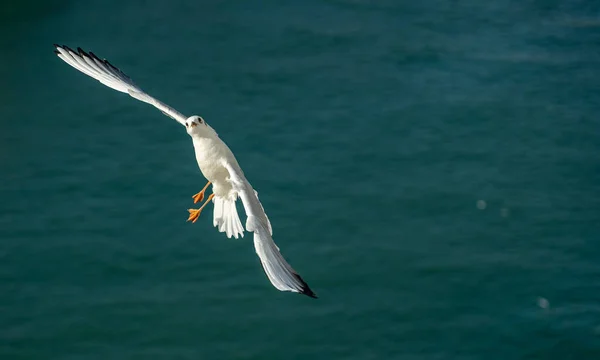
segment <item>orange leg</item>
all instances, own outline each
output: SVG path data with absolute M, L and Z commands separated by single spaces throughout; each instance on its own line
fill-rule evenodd
M 193 196 L 191 197 L 194 199 L 194 203 L 196 203 L 200 202 L 204 199 L 204 195 L 206 190 L 211 183 L 210 180 L 201 191 Z
M 215 194 L 211 194 L 207 199 L 203 205 L 198 209 L 188 209 L 189 215 L 189 219 L 188 217 L 187 221 L 192 221 L 194 224 L 199 217 L 201 212 L 206 205 L 213 199 L 214 195 Z

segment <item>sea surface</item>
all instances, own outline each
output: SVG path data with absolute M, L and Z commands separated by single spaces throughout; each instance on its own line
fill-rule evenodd
M 312 0 L 302 1 L 58 1 L 26 0 L 4 4 L 0 13 L 0 359 L 80 360 L 105 359 L 398 359 L 417 360 L 600 359 L 600 1 L 425 0 L 421 1 Z M 230 240 L 212 226 L 212 213 L 207 210 L 195 224 L 186 222 L 193 195 L 206 184 L 195 163 L 191 141 L 182 127 L 152 107 L 110 89 L 68 66 L 53 54 L 53 43 L 83 48 L 111 61 L 147 92 L 187 115 L 200 114 L 231 148 L 261 200 L 274 227 L 274 238 L 286 258 L 318 294 L 318 299 L 277 291 L 266 279 L 255 253 L 251 236 Z

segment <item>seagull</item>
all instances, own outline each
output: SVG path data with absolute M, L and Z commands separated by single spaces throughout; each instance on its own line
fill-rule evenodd
M 237 212 L 236 203 L 238 197 L 240 198 L 247 217 L 245 230 L 253 233 L 255 249 L 267 277 L 276 289 L 303 294 L 313 298 L 317 297 L 300 275 L 289 265 L 280 252 L 272 237 L 272 227 L 256 192 L 246 178 L 231 150 L 219 137 L 213 128 L 207 124 L 201 116 L 195 115 L 187 117 L 171 107 L 147 94 L 139 87 L 123 72 L 105 59 L 101 59 L 91 52 L 87 52 L 78 47 L 76 52 L 67 46 L 54 44 L 55 54 L 69 65 L 109 87 L 155 107 L 185 127 L 193 142 L 197 163 L 202 174 L 208 181 L 202 190 L 193 196 L 194 203 L 203 202 L 208 187 L 212 184 L 212 192 L 207 198 L 203 205 L 196 209 L 188 209 L 189 215 L 188 221 L 195 222 L 206 205 L 212 201 L 214 205 L 213 224 L 221 232 L 225 232 L 228 238 L 244 236 L 244 230 Z

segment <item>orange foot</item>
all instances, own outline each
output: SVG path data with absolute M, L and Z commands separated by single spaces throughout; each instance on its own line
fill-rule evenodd
M 203 209 L 188 209 L 189 215 L 187 221 L 192 221 L 192 223 L 195 223 L 199 217 L 202 210 Z
M 204 199 L 204 195 L 206 190 L 210 184 L 210 181 L 209 181 L 202 190 L 193 196 L 191 197 L 194 199 L 194 203 L 196 203 L 200 202 Z
M 203 200 L 204 198 L 204 191 L 200 191 L 200 192 L 196 194 L 193 196 L 191 197 L 194 199 L 194 203 L 197 203 Z
M 201 212 L 206 205 L 213 199 L 214 195 L 215 194 L 211 194 L 207 199 L 203 205 L 198 209 L 188 209 L 189 215 L 187 221 L 192 221 L 192 223 L 195 223 L 199 217 Z

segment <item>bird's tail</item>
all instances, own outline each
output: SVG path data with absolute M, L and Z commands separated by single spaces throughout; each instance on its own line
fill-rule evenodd
M 237 197 L 228 197 L 228 198 L 216 196 L 213 198 L 214 206 L 214 210 L 213 225 L 221 232 L 225 232 L 229 239 L 233 236 L 237 239 L 239 235 L 244 236 L 244 228 L 243 228 L 237 212 L 236 203 Z

